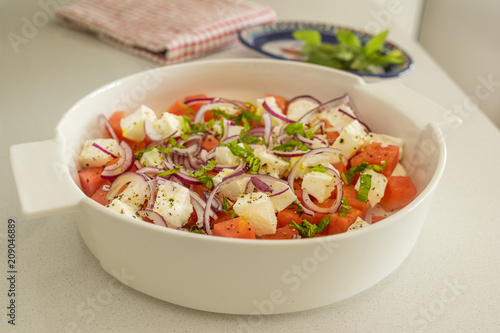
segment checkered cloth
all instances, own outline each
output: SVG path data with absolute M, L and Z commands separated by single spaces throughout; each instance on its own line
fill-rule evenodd
M 276 14 L 272 8 L 245 0 L 91 0 L 67 5 L 59 8 L 57 13 L 62 22 L 71 27 L 94 33 L 103 40 L 125 50 L 161 64 L 169 64 L 181 62 L 201 56 L 236 42 L 238 30 L 253 25 L 275 22 Z

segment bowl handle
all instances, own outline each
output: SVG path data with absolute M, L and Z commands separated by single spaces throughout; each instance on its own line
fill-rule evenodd
M 61 139 L 55 138 L 51 140 L 13 145 L 10 148 L 10 158 L 12 171 L 17 189 L 23 215 L 27 219 L 39 218 L 56 214 L 68 213 L 76 210 L 77 204 L 85 195 L 78 188 L 71 176 L 66 162 L 64 156 L 64 143 Z

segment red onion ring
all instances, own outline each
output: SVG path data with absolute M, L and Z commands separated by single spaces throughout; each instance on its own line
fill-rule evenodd
M 141 174 L 134 172 L 125 172 L 120 175 L 111 183 L 109 191 L 103 199 L 109 200 L 113 200 L 123 187 L 129 183 L 134 182 L 138 183 L 146 192 L 147 182 L 145 177 Z
M 262 104 L 265 110 L 275 117 L 283 121 L 290 123 L 294 123 L 297 121 L 292 120 L 281 114 L 282 113 L 272 109 L 267 102 L 268 101 L 264 101 Z
M 111 136 L 111 137 L 119 142 L 119 141 L 118 137 L 113 128 L 107 117 L 102 114 L 99 115 L 100 120 L 101 120 Z
M 96 143 L 95 142 L 91 145 L 93 146 L 110 156 L 114 158 L 116 158 L 119 156 L 116 156 Z
M 124 141 L 122 141 L 118 147 L 119 151 L 119 160 L 115 163 L 112 164 L 105 167 L 101 174 L 101 178 L 109 179 L 117 176 L 129 170 L 133 165 L 135 160 L 134 153 L 132 149 L 129 144 Z
M 140 210 L 135 213 L 137 214 L 141 217 L 146 218 L 152 221 L 154 224 L 165 227 L 169 227 L 165 219 L 158 213 L 154 211 L 150 210 Z

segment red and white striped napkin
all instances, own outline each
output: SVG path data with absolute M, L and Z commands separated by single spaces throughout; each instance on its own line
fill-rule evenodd
M 274 22 L 276 18 L 276 14 L 272 8 L 246 0 L 91 0 L 67 5 L 59 8 L 57 13 L 62 22 L 73 28 L 79 29 L 93 33 L 106 42 L 113 44 L 127 51 L 161 64 L 169 64 L 181 62 L 201 56 L 234 43 L 237 41 L 237 32 L 241 29 L 249 26 Z

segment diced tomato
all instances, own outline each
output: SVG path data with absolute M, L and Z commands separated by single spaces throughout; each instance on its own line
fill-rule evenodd
M 195 116 L 195 113 L 190 111 L 190 109 L 192 110 L 191 105 L 188 109 L 183 102 L 179 98 L 175 103 L 168 108 L 167 112 L 170 113 L 180 116 L 185 116 L 192 120 L 194 120 Z
M 330 144 L 332 144 L 340 135 L 340 133 L 336 131 L 335 132 L 329 131 L 327 132 L 326 133 L 326 134 Z
M 341 176 L 343 174 L 341 173 L 346 173 L 347 171 L 347 167 L 342 163 L 335 163 L 334 165 L 333 163 L 333 167 L 338 171 Z
M 373 142 L 366 147 L 360 152 L 350 159 L 350 163 L 351 167 L 357 166 L 363 162 L 376 165 L 382 165 L 386 161 L 387 161 L 386 165 L 384 169 L 381 173 L 387 177 L 391 175 L 398 163 L 399 159 L 399 147 L 395 145 L 383 145 L 377 142 Z
M 141 141 L 137 142 L 126 139 L 124 139 L 130 146 L 132 149 L 134 153 L 136 153 L 142 150 L 144 150 L 151 141 L 146 137 L 144 141 Z
M 280 228 L 285 226 L 293 222 L 295 222 L 299 224 L 302 223 L 302 220 L 309 216 L 303 214 L 301 215 L 297 207 L 287 207 L 277 213 L 277 227 Z
M 108 192 L 103 190 L 102 187 L 105 185 L 109 185 L 112 183 L 108 181 L 104 181 L 103 185 L 100 186 L 94 193 L 91 197 L 93 200 L 101 204 L 102 205 L 106 206 L 109 202 L 108 200 L 104 199 Z
M 417 194 L 417 190 L 415 186 L 410 178 L 406 176 L 392 176 L 388 178 L 388 183 L 387 183 L 384 195 L 380 202 L 380 206 L 386 211 L 390 211 L 402 208 L 408 204 L 415 198 Z
M 213 234 L 215 236 L 234 238 L 238 238 L 255 239 L 256 237 L 255 232 L 255 228 L 241 217 L 238 217 L 233 219 L 218 223 L 214 225 Z
M 294 235 L 299 235 L 299 232 L 293 227 L 289 225 L 288 225 L 281 227 L 277 228 L 277 230 L 275 234 L 265 235 L 262 236 L 262 239 L 292 239 Z
M 387 217 L 383 216 L 373 215 L 371 218 L 371 222 L 372 224 L 380 221 L 386 218 Z
M 209 152 L 218 146 L 219 142 L 220 141 L 213 136 L 214 135 L 208 134 L 203 140 L 201 144 L 202 149 L 204 149 Z
M 115 111 L 109 118 L 108 120 L 116 135 L 120 142 L 124 139 L 122 133 L 122 129 L 120 124 L 121 120 L 127 116 L 126 112 L 120 111 Z
M 345 185 L 344 183 L 343 188 L 343 198 L 347 198 L 347 204 L 351 207 L 355 208 L 361 212 L 361 218 L 364 218 L 369 208 L 369 204 L 356 199 L 358 192 L 354 187 L 354 185 Z
M 93 167 L 91 168 L 83 169 L 78 172 L 79 177 L 81 186 L 83 191 L 87 196 L 92 197 L 97 190 L 103 186 L 107 181 L 101 177 L 102 172 L 105 167 Z
M 353 224 L 358 217 L 362 218 L 362 212 L 355 208 L 351 208 L 345 217 L 341 217 L 336 213 L 332 214 L 330 218 L 330 222 L 328 230 L 329 235 L 337 234 L 346 232 L 349 227 Z

